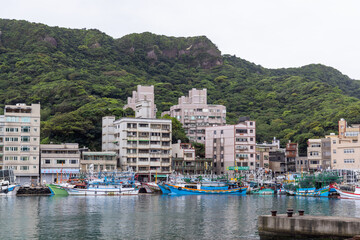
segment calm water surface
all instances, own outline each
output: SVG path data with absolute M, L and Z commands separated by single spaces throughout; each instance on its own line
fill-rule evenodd
M 270 214 L 270 210 L 275 209 L 284 214 L 287 208 L 304 209 L 306 214 L 360 217 L 360 201 L 340 199 L 312 198 L 279 196 L 182 196 L 140 195 L 138 196 L 102 197 L 55 197 L 0 197 L 0 239 L 129 239 L 258 239 L 257 228 L 257 216 L 264 214 Z

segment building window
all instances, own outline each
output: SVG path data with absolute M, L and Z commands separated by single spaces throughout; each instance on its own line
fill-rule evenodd
M 77 164 L 78 162 L 78 160 L 70 160 L 70 164 Z
M 66 160 L 58 159 L 57 162 L 57 164 L 65 164 L 66 162 Z
M 241 134 L 246 134 L 247 133 L 247 129 L 236 129 L 236 133 Z
M 22 126 L 21 128 L 21 132 L 30 132 L 30 126 Z
M 251 128 L 250 133 L 253 133 L 253 130 Z
M 250 141 L 253 141 L 253 138 L 250 138 Z
M 21 117 L 21 122 L 26 123 L 30 123 L 31 120 L 30 117 Z
M 18 128 L 6 128 L 6 132 L 18 132 Z
M 216 135 L 216 130 L 214 130 L 214 135 Z
M 18 142 L 18 138 L 16 137 L 5 137 L 5 141 L 8 142 Z
M 5 147 L 5 151 L 18 151 L 18 147 Z
M 334 158 L 333 163 L 336 164 L 336 159 L 335 160 Z
M 253 124 L 253 122 L 250 122 L 251 127 Z
M 19 122 L 19 117 L 6 117 L 6 121 L 9 122 Z
M 333 140 L 333 144 L 336 144 L 336 140 Z
M 344 153 L 354 153 L 354 149 L 344 149 Z
M 28 146 L 21 146 L 21 151 L 27 152 L 30 151 L 30 147 Z
M 51 164 L 51 160 L 49 159 L 45 159 L 45 164 Z
M 29 166 L 20 166 L 20 170 L 26 170 L 24 171 L 29 170 Z
M 355 163 L 355 160 L 353 159 L 344 159 L 344 163 Z
M 20 159 L 20 161 L 28 161 L 29 159 L 29 157 L 27 156 L 21 156 Z
M 333 153 L 336 154 L 336 149 L 335 150 L 334 148 Z
M 223 134 L 223 130 L 221 130 L 221 134 Z
M 21 141 L 24 142 L 30 142 L 30 136 L 21 136 Z
M 5 159 L 6 161 L 11 160 L 9 161 L 14 160 L 18 160 L 18 157 L 16 156 L 5 156 Z

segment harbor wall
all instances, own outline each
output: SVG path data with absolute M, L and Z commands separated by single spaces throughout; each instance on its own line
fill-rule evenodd
M 258 226 L 259 234 L 261 239 L 268 239 L 305 238 L 303 237 L 326 239 L 344 239 L 353 237 L 360 234 L 360 218 L 337 217 L 327 216 L 316 216 L 306 215 L 302 216 L 296 215 L 292 217 L 288 217 L 287 215 L 278 215 L 276 216 L 264 215 L 258 217 Z

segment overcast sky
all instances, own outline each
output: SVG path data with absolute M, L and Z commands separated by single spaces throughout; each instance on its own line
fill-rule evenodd
M 147 31 L 170 36 L 192 36 L 205 35 L 217 45 L 223 54 L 229 54 L 237 56 L 268 68 L 296 67 L 314 63 L 319 63 L 334 67 L 350 77 L 360 80 L 360 70 L 359 66 L 360 52 L 360 0 L 227 0 L 221 1 L 215 0 L 98 0 L 1 0 L 0 18 L 19 19 L 42 23 L 52 26 L 57 26 L 71 28 L 96 28 L 115 38 L 119 38 L 129 33 L 139 33 Z

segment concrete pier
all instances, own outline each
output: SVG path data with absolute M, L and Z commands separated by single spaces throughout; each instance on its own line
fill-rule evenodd
M 321 239 L 348 239 L 360 234 L 360 218 L 337 217 L 329 216 L 314 216 L 308 215 L 300 216 L 296 214 L 290 217 L 284 214 L 273 216 L 269 215 L 259 216 L 258 221 L 258 226 L 259 234 L 261 239 L 314 239 L 312 238 Z

